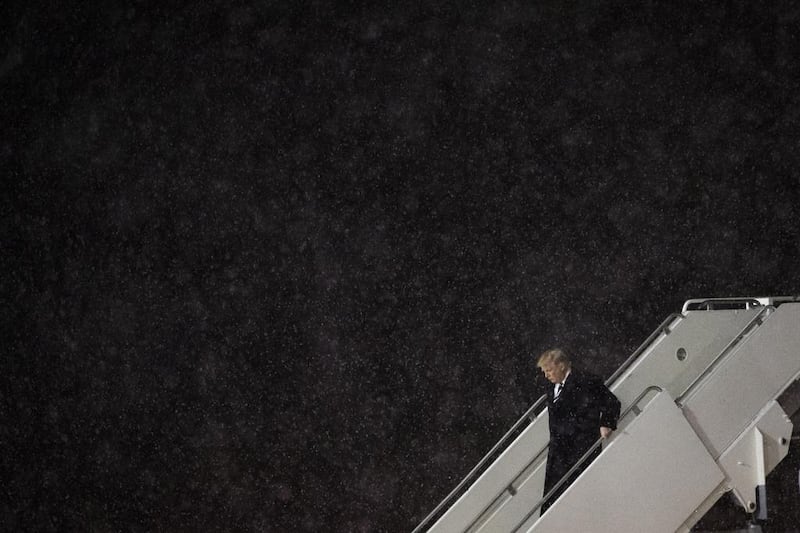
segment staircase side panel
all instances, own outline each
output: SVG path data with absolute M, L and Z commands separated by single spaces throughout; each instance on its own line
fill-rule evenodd
M 591 531 L 595 533 L 629 531 L 674 532 L 717 487 L 725 477 L 668 393 L 661 393 L 649 403 L 639 417 L 614 439 L 603 453 L 528 531 L 535 532 L 582 532 Z
M 784 304 L 777 308 L 765 323 L 756 330 L 711 373 L 684 402 L 684 412 L 715 457 L 719 456 L 745 429 L 768 402 L 779 396 L 794 380 L 800 372 L 800 304 Z

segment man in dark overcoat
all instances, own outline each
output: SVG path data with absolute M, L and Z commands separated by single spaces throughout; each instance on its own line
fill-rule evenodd
M 544 494 L 548 493 L 564 475 L 568 472 L 599 438 L 608 438 L 617 425 L 620 412 L 620 402 L 598 377 L 572 368 L 570 357 L 564 350 L 556 348 L 545 351 L 540 356 L 536 364 L 553 386 L 547 389 L 550 438 L 546 468 Z M 600 454 L 602 448 L 598 447 L 587 461 L 581 465 L 559 489 L 541 508 L 542 514 L 580 473 Z

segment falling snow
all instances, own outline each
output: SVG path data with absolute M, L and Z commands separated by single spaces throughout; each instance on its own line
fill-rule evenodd
M 0 96 L 4 124 L 0 150 L 5 186 L 1 195 L 5 350 L 2 365 L 3 524 L 15 531 L 411 531 L 543 391 L 530 355 L 555 344 L 569 347 L 600 374 L 609 375 L 669 313 L 690 297 L 798 294 L 800 247 L 798 12 L 789 2 L 754 3 L 735 0 L 681 9 L 672 2 L 487 2 L 375 6 L 293 2 L 217 2 L 154 8 L 111 1 L 99 7 L 13 9 L 0 20 Z M 772 532 L 800 523 L 796 452 L 770 479 Z M 706 527 L 728 525 L 724 511 Z

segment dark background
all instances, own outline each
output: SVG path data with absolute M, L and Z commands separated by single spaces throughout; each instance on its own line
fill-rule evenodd
M 2 316 L 2 521 L 7 531 L 411 531 L 544 390 L 531 357 L 554 344 L 573 349 L 582 365 L 608 377 L 665 317 L 690 297 L 800 294 L 799 10 L 793 2 L 521 1 L 428 3 L 272 2 L 123 3 L 113 0 L 91 5 L 4 3 L 0 25 Z M 797 517 L 786 503 L 773 518 L 775 532 Z

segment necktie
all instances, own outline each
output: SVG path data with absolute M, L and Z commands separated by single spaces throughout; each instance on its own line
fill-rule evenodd
M 563 387 L 563 383 L 557 383 L 555 388 L 554 399 L 557 399 Z

